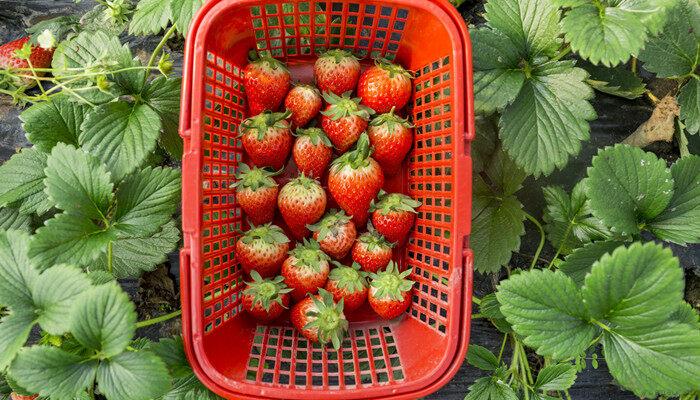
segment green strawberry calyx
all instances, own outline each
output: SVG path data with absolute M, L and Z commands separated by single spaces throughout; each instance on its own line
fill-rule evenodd
M 363 233 L 358 239 L 359 242 L 363 243 L 366 247 L 368 251 L 373 251 L 376 249 L 387 248 L 391 249 L 395 244 L 387 240 L 384 236 L 377 232 L 371 222 L 368 222 L 367 228 L 367 232 Z
M 338 211 L 334 209 L 328 212 L 320 221 L 315 224 L 306 225 L 308 229 L 314 232 L 318 232 L 317 240 L 322 241 L 330 234 L 336 235 L 344 227 L 349 223 L 351 223 L 351 217 L 345 214 L 343 210 Z
M 249 244 L 260 241 L 267 244 L 282 244 L 290 242 L 288 238 L 279 226 L 268 223 L 268 224 L 257 226 L 251 224 L 251 228 L 243 234 L 240 240 L 244 243 Z
M 411 274 L 411 269 L 399 273 L 398 265 L 394 261 L 390 261 L 386 269 L 378 272 L 369 274 L 371 281 L 370 285 L 377 290 L 375 296 L 380 299 L 388 298 L 392 300 L 402 301 L 405 293 L 413 289 L 414 282 L 406 278 Z
M 283 303 L 283 294 L 293 291 L 284 284 L 284 279 L 281 275 L 271 279 L 263 279 L 257 271 L 253 270 L 250 275 L 253 280 L 254 281 L 245 283 L 249 286 L 243 291 L 244 295 L 248 295 L 253 297 L 253 305 L 260 304 L 265 311 L 269 311 L 272 304 L 276 302 L 286 308 Z
M 378 211 L 380 214 L 385 215 L 392 212 L 406 212 L 417 213 L 416 209 L 421 206 L 421 203 L 415 200 L 410 197 L 400 193 L 388 193 L 382 190 L 378 193 L 377 202 L 373 200 L 370 205 L 370 212 Z
M 307 136 L 310 140 L 313 145 L 316 146 L 320 143 L 329 148 L 334 148 L 330 140 L 322 129 L 315 127 L 309 128 L 298 128 L 294 134 L 294 136 L 299 137 Z
M 333 260 L 333 264 L 337 267 L 330 271 L 329 280 L 334 281 L 338 288 L 345 290 L 349 293 L 353 293 L 361 291 L 367 288 L 367 273 L 360 270 L 360 264 L 353 262 L 352 266 L 345 266 Z
M 297 267 L 305 267 L 310 268 L 317 272 L 321 270 L 321 265 L 325 262 L 329 261 L 330 257 L 320 249 L 320 245 L 315 239 L 304 239 L 303 244 L 296 244 L 298 245 L 287 254 L 295 258 L 293 265 Z
M 317 329 L 319 341 L 324 344 L 331 342 L 333 346 L 336 350 L 340 348 L 342 341 L 349 326 L 349 324 L 343 312 L 344 304 L 343 298 L 337 304 L 333 300 L 333 296 L 325 290 L 320 287 L 319 296 L 312 296 L 313 305 L 306 314 L 309 322 L 304 327 L 304 329 Z
M 247 188 L 254 191 L 261 188 L 276 187 L 277 184 L 273 177 L 280 174 L 283 170 L 275 171 L 270 171 L 264 168 L 253 167 L 252 170 L 247 164 L 243 163 L 239 167 L 238 171 L 235 175 L 237 181 L 230 186 L 232 187 L 243 188 Z
M 375 58 L 375 65 L 383 70 L 388 72 L 390 78 L 394 78 L 396 76 L 400 76 L 402 75 L 409 78 L 413 78 L 413 73 L 407 70 L 401 66 L 397 64 L 395 64 L 388 60 L 384 58 Z
M 269 128 L 282 129 L 289 129 L 289 123 L 285 120 L 293 114 L 289 109 L 284 112 L 275 112 L 265 111 L 255 116 L 248 118 L 241 123 L 239 130 L 240 132 L 239 137 L 251 131 L 257 131 L 256 137 L 258 141 L 263 141 Z
M 360 60 L 350 52 L 346 50 L 340 49 L 332 49 L 325 52 L 318 57 L 321 58 L 332 58 L 337 65 L 344 61 L 348 59 L 354 59 L 355 61 Z
M 251 63 L 262 68 L 271 70 L 275 71 L 279 69 L 285 72 L 289 72 L 288 68 L 286 67 L 284 63 L 268 55 L 255 55 L 255 59 L 251 59 Z
M 331 167 L 334 172 L 338 172 L 342 169 L 347 166 L 355 170 L 367 167 L 370 165 L 370 158 L 372 151 L 368 135 L 363 131 L 359 138 L 354 149 L 343 154 L 332 162 Z
M 285 186 L 286 187 L 290 188 L 286 190 L 293 188 L 300 188 L 308 192 L 312 192 L 323 191 L 323 189 L 317 179 L 311 177 L 307 177 L 302 171 L 299 176 L 289 181 Z
M 369 125 L 377 127 L 380 126 L 385 126 L 389 132 L 395 132 L 398 127 L 401 126 L 409 129 L 414 127 L 408 120 L 401 117 L 395 114 L 395 107 L 392 107 L 390 111 L 387 113 L 382 114 L 376 117 L 371 121 Z
M 323 97 L 330 107 L 320 113 L 334 121 L 339 119 L 353 116 L 357 116 L 368 121 L 375 112 L 370 108 L 360 104 L 361 98 L 352 98 L 350 90 L 339 96 L 331 92 L 324 92 Z

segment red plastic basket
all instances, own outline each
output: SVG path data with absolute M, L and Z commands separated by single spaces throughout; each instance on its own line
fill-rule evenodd
M 183 229 L 185 245 L 181 253 L 181 286 L 183 313 L 183 335 L 189 361 L 202 382 L 216 393 L 228 398 L 334 399 L 339 398 L 417 398 L 437 390 L 454 375 L 464 358 L 468 344 L 471 306 L 472 256 L 469 246 L 471 203 L 471 163 L 468 146 L 474 135 L 470 46 L 466 25 L 453 6 L 442 0 L 396 0 L 379 2 L 363 0 L 313 1 L 217 0 L 207 2 L 194 20 L 187 40 L 180 127 L 184 143 L 183 174 Z M 274 326 L 258 325 L 242 311 L 241 296 L 244 278 L 233 252 L 238 228 L 243 228 L 244 216 L 235 201 L 235 189 L 230 188 L 239 163 L 245 158 L 236 130 L 247 114 L 241 73 L 251 49 L 264 50 L 288 63 L 294 79 L 311 82 L 315 53 L 340 46 L 368 59 L 379 55 L 391 59 L 416 72 L 413 97 L 408 110 L 415 127 L 415 143 L 398 176 L 385 182 L 386 191 L 401 191 L 422 202 L 414 228 L 405 247 L 395 250 L 395 259 L 405 268 L 413 268 L 411 277 L 416 283 L 411 307 L 401 319 L 383 322 L 366 310 L 350 316 L 350 329 L 340 351 L 311 344 L 285 322 Z

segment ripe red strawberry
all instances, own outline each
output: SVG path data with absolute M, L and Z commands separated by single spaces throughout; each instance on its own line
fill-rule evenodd
M 356 149 L 344 154 L 332 162 L 328 179 L 328 189 L 340 208 L 352 217 L 356 226 L 364 226 L 367 220 L 370 203 L 374 199 L 384 183 L 383 173 L 378 163 L 369 156 L 371 152 L 367 135 L 363 133 L 358 141 Z
M 383 319 L 392 319 L 399 316 L 409 307 L 411 300 L 411 294 L 414 282 L 406 278 L 411 273 L 410 269 L 399 273 L 396 263 L 391 261 L 386 270 L 370 274 L 369 303 L 373 310 Z
M 283 262 L 281 275 L 284 277 L 284 281 L 292 290 L 291 295 L 295 301 L 299 301 L 305 298 L 308 293 L 315 294 L 319 288 L 323 287 L 329 275 L 330 267 L 329 261 L 330 259 L 321 249 L 318 242 L 304 239 L 303 244 L 298 244 L 294 249 L 289 252 L 289 257 Z
M 367 128 L 370 117 L 374 112 L 368 107 L 360 106 L 360 98 L 351 98 L 348 91 L 341 96 L 331 93 L 324 93 L 324 98 L 328 103 L 327 108 L 322 112 L 321 123 L 323 129 L 334 145 L 341 153 L 347 151 L 358 139 L 360 135 Z
M 367 274 L 363 271 L 360 271 L 360 265 L 354 262 L 352 267 L 345 266 L 338 264 L 338 266 L 331 271 L 327 282 L 325 288 L 328 292 L 332 294 L 334 301 L 338 302 L 342 299 L 344 302 L 344 309 L 349 312 L 357 309 L 365 303 L 368 295 L 368 286 L 366 278 Z
M 404 158 L 410 149 L 413 142 L 412 126 L 407 120 L 395 115 L 393 107 L 389 113 L 382 114 L 371 121 L 367 130 L 371 145 L 374 148 L 373 157 L 381 166 L 385 174 L 389 176 L 394 175 L 399 171 Z
M 38 398 L 38 395 L 21 395 L 14 392 L 12 392 L 10 396 L 10 400 L 34 400 Z
M 411 96 L 412 88 L 411 80 L 412 74 L 400 66 L 383 59 L 377 59 L 374 66 L 366 70 L 361 76 L 358 83 L 357 94 L 362 100 L 362 104 L 367 106 L 379 113 L 384 113 L 388 112 L 393 108 L 400 110 L 407 104 Z
M 292 132 L 286 119 L 290 113 L 276 113 L 264 112 L 242 122 L 240 127 L 242 143 L 253 164 L 260 167 L 269 166 L 276 170 L 281 169 L 285 164 L 293 142 Z
M 256 319 L 262 322 L 269 322 L 278 318 L 290 304 L 290 296 L 289 294 L 292 290 L 285 285 L 282 276 L 278 276 L 273 279 L 264 279 L 255 271 L 251 271 L 251 277 L 254 282 L 246 282 L 246 287 L 243 291 L 242 305 L 245 310 Z
M 18 69 L 29 68 L 31 62 L 31 67 L 37 69 L 46 68 L 50 68 L 53 55 L 55 48 L 48 46 L 46 48 L 38 45 L 31 45 L 29 42 L 29 37 L 22 37 L 22 38 L 6 43 L 0 46 L 0 69 Z M 36 84 L 36 80 L 29 78 L 20 78 L 18 84 L 22 86 L 28 86 Z M 19 56 L 24 50 L 28 50 L 28 59 L 24 56 Z M 31 72 L 26 71 L 22 75 L 31 75 Z M 44 72 L 36 72 L 40 77 Z
M 414 224 L 416 211 L 421 203 L 405 195 L 398 193 L 387 193 L 382 191 L 379 194 L 377 203 L 373 202 L 370 208 L 372 212 L 372 222 L 376 230 L 381 234 L 389 241 L 400 245 L 407 237 Z
M 290 121 L 293 128 L 306 126 L 311 120 L 315 118 L 320 111 L 322 106 L 322 98 L 320 92 L 314 86 L 301 84 L 292 88 L 287 95 L 284 103 L 287 110 L 291 111 Z
M 277 275 L 289 249 L 289 240 L 282 230 L 282 229 L 275 225 L 268 224 L 260 226 L 253 226 L 240 237 L 236 243 L 236 257 L 242 268 L 248 274 L 257 271 L 262 277 L 267 278 L 272 277 Z
M 309 232 L 306 226 L 317 222 L 323 215 L 325 211 L 327 202 L 326 193 L 317 180 L 307 177 L 302 173 L 300 176 L 288 182 L 280 191 L 278 198 L 278 206 L 284 220 L 290 229 L 293 236 L 297 239 L 301 239 L 307 236 Z
M 276 182 L 272 177 L 276 175 L 276 172 L 271 172 L 255 167 L 252 169 L 246 164 L 241 164 L 238 171 L 235 176 L 239 180 L 231 186 L 236 188 L 236 200 L 252 224 L 259 225 L 272 222 L 274 216 L 278 192 L 278 186 Z
M 330 342 L 337 351 L 340 347 L 348 328 L 349 324 L 343 312 L 344 307 L 344 303 L 342 299 L 337 303 L 334 302 L 331 294 L 323 289 L 319 289 L 319 294 L 314 296 L 310 296 L 298 303 L 292 308 L 291 315 L 291 322 L 298 329 L 302 335 L 311 341 L 325 344 Z
M 324 174 L 328 165 L 331 160 L 333 151 L 333 145 L 325 134 L 321 129 L 317 128 L 300 129 L 296 130 L 296 139 L 293 146 L 292 153 L 295 162 L 299 171 L 310 177 L 321 178 Z
M 389 242 L 380 234 L 374 229 L 372 224 L 368 222 L 368 231 L 364 233 L 356 240 L 352 250 L 352 259 L 361 266 L 364 271 L 374 273 L 386 267 L 391 260 L 392 256 L 392 250 L 393 244 Z
M 351 249 L 357 234 L 356 228 L 350 217 L 346 215 L 344 211 L 332 210 L 317 223 L 307 227 L 314 232 L 313 238 L 319 242 L 322 250 L 332 257 L 339 260 L 345 257 Z
M 314 66 L 314 76 L 319 89 L 323 92 L 328 92 L 340 95 L 346 92 L 352 92 L 356 87 L 360 74 L 361 67 L 358 59 L 349 52 L 345 50 L 337 49 L 332 49 L 319 56 Z
M 277 110 L 284 100 L 291 85 L 291 76 L 285 65 L 281 62 L 271 57 L 264 56 L 259 59 L 249 63 L 244 70 L 244 85 L 247 97 L 249 115 L 256 115 L 266 110 L 273 111 Z

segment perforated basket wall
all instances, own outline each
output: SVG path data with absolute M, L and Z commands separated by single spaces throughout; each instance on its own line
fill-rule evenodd
M 473 135 L 470 50 L 465 24 L 452 6 L 443 1 L 290 1 L 220 0 L 207 2 L 191 25 L 187 43 L 180 128 L 185 143 L 183 161 L 183 228 L 185 243 L 181 256 L 183 331 L 188 357 L 200 379 L 214 391 L 228 398 L 330 399 L 335 398 L 415 398 L 433 391 L 449 380 L 463 360 L 468 341 L 471 291 L 471 255 L 469 244 L 471 197 L 471 164 L 468 147 Z M 274 326 L 259 325 L 240 310 L 244 276 L 235 259 L 234 244 L 245 217 L 235 202 L 234 175 L 245 156 L 237 135 L 238 125 L 246 116 L 246 100 L 242 77 L 249 50 L 266 51 L 288 63 L 294 79 L 310 82 L 316 53 L 339 46 L 367 59 L 379 56 L 392 59 L 415 72 L 414 93 L 408 110 L 415 127 L 415 143 L 399 175 L 385 182 L 386 191 L 401 191 L 422 202 L 414 228 L 406 245 L 395 251 L 395 259 L 404 267 L 413 269 L 411 277 L 416 283 L 412 305 L 402 318 L 384 322 L 366 310 L 350 315 L 350 331 L 340 351 L 311 344 L 284 321 Z

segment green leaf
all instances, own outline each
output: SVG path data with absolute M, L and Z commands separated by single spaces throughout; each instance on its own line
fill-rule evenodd
M 669 321 L 681 323 L 700 328 L 700 314 L 691 305 L 684 301 L 683 301 L 669 317 Z
M 29 239 L 29 234 L 19 231 L 0 231 L 0 305 L 16 308 L 18 311 L 31 309 L 33 302 L 31 288 L 38 276 L 38 271 L 35 269 L 27 256 L 27 250 Z
M 149 153 L 154 150 L 161 126 L 158 114 L 145 104 L 130 104 L 123 101 L 117 101 L 100 106 L 90 112 L 87 116 L 82 126 L 83 131 L 80 138 L 82 146 L 104 162 L 112 172 L 115 181 L 119 181 L 125 176 L 142 165 Z
M 532 71 L 532 76 L 527 80 L 514 102 L 505 108 L 499 121 L 500 135 L 504 148 L 512 159 L 526 172 L 537 176 L 550 173 L 556 168 L 562 168 L 570 156 L 578 153 L 580 149 L 580 142 L 589 138 L 589 122 L 597 115 L 588 101 L 593 95 L 593 91 L 585 82 L 588 74 L 582 69 L 573 67 L 572 61 L 552 61 L 535 67 Z
M 576 379 L 576 368 L 573 364 L 566 363 L 547 366 L 539 371 L 534 387 L 537 390 L 547 391 L 556 390 L 564 391 L 569 389 L 574 383 Z
M 45 346 L 36 346 L 28 348 L 23 348 L 12 363 L 9 370 L 9 375 L 21 386 L 31 392 L 54 399 L 72 399 L 91 385 L 94 380 L 97 364 L 97 360 L 86 359 L 58 348 Z
M 622 65 L 610 68 L 591 64 L 586 62 L 578 65 L 585 69 L 590 75 L 587 81 L 588 84 L 598 91 L 620 97 L 630 99 L 634 99 L 643 95 L 646 91 L 646 87 L 643 81 L 636 75 Z
M 155 168 L 147 167 L 127 176 L 119 186 L 117 190 L 117 207 L 114 217 L 116 222 L 114 226 L 122 232 L 141 237 L 146 237 L 158 231 L 163 224 L 170 220 L 177 209 L 180 198 L 180 173 L 174 169 L 159 167 Z
M 553 56 L 560 46 L 559 33 L 559 10 L 553 2 L 545 0 L 489 0 L 485 5 L 485 17 L 489 26 L 507 36 L 515 47 L 532 58 L 543 55 L 548 56 Z
M 697 134 L 700 130 L 700 78 L 693 76 L 681 89 L 681 90 L 677 97 L 677 100 L 680 106 L 680 118 L 685 125 L 685 129 L 691 134 Z
M 21 208 L 19 213 L 28 214 L 35 210 L 40 210 L 47 211 L 51 205 L 46 206 L 48 199 L 44 192 L 44 168 L 46 164 L 47 155 L 38 150 L 33 148 L 28 149 L 23 149 L 0 166 L 0 206 L 4 206 L 36 196 L 33 200 L 31 205 L 23 212 Z
M 469 364 L 478 368 L 482 370 L 489 371 L 495 371 L 499 367 L 499 363 L 497 358 L 491 351 L 484 347 L 477 345 L 473 344 L 469 346 L 467 357 L 467 360 Z
M 0 347 L 2 350 L 0 353 L 0 370 L 4 370 L 13 359 L 19 350 L 23 347 L 27 340 L 34 324 L 35 315 L 27 310 L 22 310 L 17 312 L 12 312 L 8 315 L 4 316 L 0 321 Z
M 643 325 L 648 326 L 664 322 L 683 298 L 683 272 L 671 251 L 651 242 L 644 245 L 638 242 L 627 248 L 621 246 L 610 255 L 604 255 L 592 268 L 590 274 L 586 277 L 582 292 L 584 300 L 591 316 L 599 321 L 605 320 L 611 323 L 626 327 Z
M 582 247 L 575 250 L 569 255 L 559 267 L 559 269 L 573 279 L 578 286 L 583 286 L 586 275 L 591 271 L 593 264 L 601 258 L 605 253 L 610 253 L 624 243 L 617 241 L 598 241 L 600 242 L 587 243 Z
M 598 6 L 590 3 L 573 8 L 567 12 L 561 23 L 565 38 L 570 44 L 572 49 L 582 57 L 589 60 L 594 64 L 602 64 L 609 67 L 627 61 L 631 55 L 637 55 L 644 45 L 647 35 L 647 30 L 644 24 L 637 14 L 617 7 Z
M 20 214 L 18 208 L 5 207 L 0 209 L 0 230 L 9 230 L 14 229 L 29 232 L 31 231 L 31 217 L 28 215 L 24 215 Z
M 120 237 L 113 241 L 112 260 L 112 275 L 117 278 L 138 277 L 144 272 L 153 270 L 159 265 L 166 261 L 168 254 L 176 249 L 180 236 L 179 231 L 175 225 L 175 222 L 171 220 L 163 226 L 161 230 L 150 236 L 128 236 Z M 99 258 L 95 264 L 97 268 L 107 269 L 106 257 L 104 256 Z
M 700 156 L 690 155 L 680 159 L 671 166 L 671 172 L 674 182 L 674 192 L 670 202 L 665 210 L 655 218 L 649 225 L 649 230 L 661 239 L 684 245 L 688 243 L 700 243 Z
M 588 323 L 589 317 L 579 290 L 571 279 L 560 271 L 534 270 L 515 275 L 500 283 L 497 293 L 497 298 L 501 304 L 501 310 L 516 333 L 524 337 L 525 344 L 536 349 L 538 354 L 556 359 L 565 359 L 574 357 L 585 351 L 596 332 L 596 328 Z
M 160 144 L 168 153 L 174 159 L 180 160 L 183 152 L 183 143 L 178 131 L 179 123 L 180 99 L 181 78 L 168 78 L 160 76 L 147 85 L 142 94 L 144 101 L 156 111 L 160 115 L 162 127 L 162 133 L 160 137 Z
M 76 267 L 67 265 L 57 265 L 43 272 L 36 280 L 32 290 L 35 309 L 38 316 L 37 321 L 45 331 L 53 335 L 61 335 L 70 330 L 70 317 L 76 298 L 91 287 L 91 282 L 83 272 Z
M 651 221 L 664 210 L 671 200 L 673 192 L 673 179 L 663 160 L 659 159 L 653 154 L 634 147 L 620 144 L 601 149 L 592 161 L 592 166 L 588 168 L 587 191 L 592 214 L 601 220 L 608 226 L 623 234 L 636 234 L 640 232 L 640 225 Z
M 90 280 L 93 285 L 97 286 L 113 282 L 115 281 L 115 276 L 107 271 L 99 270 L 94 270 L 87 273 L 87 276 Z
M 517 250 L 520 246 L 520 238 L 525 232 L 523 222 L 525 218 L 520 201 L 514 196 L 509 196 L 500 200 L 486 197 L 475 196 L 473 202 L 472 234 L 470 243 L 474 251 L 475 258 L 474 263 L 476 270 L 483 273 L 497 271 L 510 260 L 512 252 Z
M 698 57 L 700 53 L 700 5 L 694 0 L 679 0 L 674 8 L 668 11 L 666 23 L 661 34 L 657 37 L 651 38 L 647 43 L 643 51 L 639 54 L 639 58 L 644 64 L 644 68 L 660 77 L 670 77 L 683 76 L 693 72 L 698 67 Z
M 172 16 L 175 24 L 179 33 L 186 37 L 192 19 L 196 12 L 203 4 L 204 0 L 171 0 L 170 4 Z
M 37 230 L 31 243 L 29 252 L 32 259 L 41 269 L 45 269 L 55 264 L 62 263 L 73 263 L 82 266 L 87 266 L 98 257 L 105 252 L 109 243 L 116 238 L 115 230 L 99 226 L 87 218 L 66 213 L 62 213 L 45 222 L 45 225 Z
M 687 324 L 667 323 L 642 329 L 636 328 L 631 329 L 620 327 L 604 332 L 603 341 L 605 360 L 613 377 L 625 388 L 632 391 L 639 397 L 655 398 L 657 394 L 671 397 L 699 389 L 698 375 L 700 377 L 700 330 Z
M 57 207 L 74 215 L 82 216 L 90 219 L 105 220 L 113 195 L 113 187 L 110 174 L 98 159 L 87 153 L 70 145 L 58 144 L 53 149 L 47 161 L 45 185 L 50 199 L 55 203 Z
M 187 360 L 181 336 L 177 336 L 172 338 L 161 338 L 158 342 L 150 344 L 150 350 L 160 357 L 161 359 L 166 365 L 170 373 L 174 377 L 179 377 L 194 373 L 193 372 Z
M 165 364 L 155 355 L 147 351 L 121 353 L 112 358 L 101 362 L 97 371 L 97 381 L 99 389 L 109 400 L 148 400 L 157 398 L 166 393 L 170 385 L 170 378 Z
M 167 26 L 171 18 L 170 2 L 159 0 L 140 0 L 133 15 L 129 27 L 129 33 L 133 35 L 153 35 L 157 34 Z
M 86 105 L 73 101 L 66 95 L 59 95 L 46 102 L 39 102 L 26 109 L 20 116 L 28 139 L 39 149 L 48 153 L 58 143 L 78 145 L 78 137 L 83 119 L 88 110 Z
M 122 352 L 129 344 L 135 332 L 136 314 L 134 306 L 127 295 L 117 284 L 113 283 L 97 286 L 84 293 L 76 301 L 71 320 L 72 332 L 76 340 L 82 344 L 85 348 L 97 351 L 102 358 L 112 357 Z
M 476 380 L 469 388 L 469 392 L 465 398 L 465 400 L 518 400 L 518 397 L 511 387 L 496 377 L 484 377 Z
M 477 116 L 475 119 L 475 138 L 471 145 L 471 153 L 474 175 L 486 169 L 490 161 L 496 150 L 497 144 L 497 129 L 495 121 L 491 118 Z
M 174 379 L 171 389 L 162 398 L 162 400 L 222 400 L 222 398 L 210 391 L 198 380 L 196 376 L 193 373 L 186 376 Z

